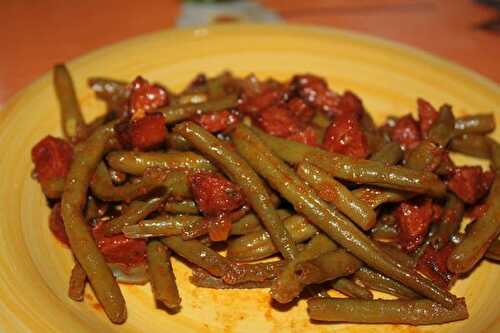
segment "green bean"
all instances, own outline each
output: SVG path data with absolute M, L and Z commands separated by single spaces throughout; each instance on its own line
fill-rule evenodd
M 181 235 L 184 240 L 194 239 L 207 234 L 209 235 L 211 241 L 224 241 L 230 234 L 224 234 L 218 235 L 217 231 L 215 235 L 211 234 L 211 228 L 214 227 L 228 225 L 232 225 L 233 221 L 239 220 L 240 219 L 247 214 L 249 209 L 248 206 L 244 206 L 238 210 L 232 212 L 221 214 L 217 216 L 213 217 L 208 216 L 193 223 L 187 224 L 183 229 Z
M 468 312 L 465 302 L 463 298 L 458 299 L 453 308 L 448 309 L 435 302 L 428 300 L 371 300 L 349 299 L 330 298 L 326 299 L 318 298 L 314 298 L 307 301 L 308 308 L 307 308 L 310 319 L 333 322 L 363 323 L 376 324 L 386 323 L 395 324 L 426 325 L 439 324 L 466 319 L 468 318 Z
M 195 104 L 203 103 L 207 102 L 208 98 L 207 93 L 203 92 L 183 92 L 175 99 L 174 98 L 172 102 L 170 105 L 176 105 Z
M 179 151 L 188 151 L 193 149 L 193 146 L 182 136 L 176 133 L 170 133 L 167 137 L 167 146 L 171 149 Z
M 368 112 L 363 112 L 360 118 L 360 126 L 366 138 L 368 146 L 369 151 L 373 153 L 374 152 L 379 151 L 384 144 L 384 139 L 382 133 L 378 129 L 375 124 L 373 119 Z
M 462 134 L 486 134 L 494 131 L 496 126 L 496 122 L 493 114 L 476 114 L 478 115 L 467 116 L 461 117 L 456 119 L 455 124 L 455 132 L 457 135 Z
M 358 159 L 341 154 L 331 153 L 321 149 L 300 143 L 269 135 L 257 129 L 252 129 L 269 147 L 277 156 L 292 164 L 296 164 L 300 162 L 304 159 L 312 164 L 321 168 L 328 172 L 335 177 L 362 184 L 369 184 L 419 193 L 427 193 L 434 196 L 440 196 L 444 195 L 446 188 L 445 184 L 440 181 L 437 176 L 429 172 L 411 170 L 400 166 L 388 166 L 381 162 Z
M 299 280 L 296 272 L 296 268 L 299 263 L 315 258 L 323 254 L 337 249 L 337 245 L 331 241 L 328 237 L 323 234 L 318 234 L 309 241 L 301 252 L 300 251 L 295 260 L 289 261 L 278 278 L 273 283 L 271 287 L 271 294 L 273 298 L 281 303 L 286 303 L 292 300 L 299 295 L 306 285 Z
M 401 298 L 409 299 L 420 298 L 415 292 L 396 281 L 370 269 L 366 267 L 361 267 L 358 271 L 354 273 L 354 279 L 360 282 L 367 288 L 375 290 L 394 295 Z
M 268 288 L 271 286 L 272 280 L 267 280 L 256 282 L 255 281 L 236 284 L 227 284 L 220 278 L 215 277 L 211 275 L 202 269 L 198 268 L 193 268 L 193 274 L 190 278 L 190 282 L 194 285 L 198 287 L 216 289 L 245 289 Z
M 384 145 L 377 151 L 371 155 L 370 160 L 375 161 L 389 165 L 394 165 L 400 162 L 403 157 L 403 152 L 400 144 L 393 142 L 389 142 Z
M 87 129 L 76 94 L 72 79 L 69 72 L 64 64 L 59 64 L 54 67 L 54 86 L 59 103 L 61 112 L 61 121 L 64 134 L 67 139 L 73 142 L 78 142 L 84 140 L 87 136 Z
M 232 224 L 231 235 L 245 235 L 254 232 L 263 230 L 262 225 L 260 221 L 256 215 L 252 213 L 246 215 L 237 221 Z M 277 212 L 281 221 L 291 216 L 291 214 L 288 210 L 284 209 L 278 209 Z
M 326 128 L 330 125 L 331 121 L 331 120 L 325 113 L 321 112 L 316 112 L 312 120 L 312 124 L 313 124 L 321 128 Z
M 403 252 L 395 246 L 388 243 L 378 242 L 377 245 L 383 249 L 392 259 L 396 261 L 400 264 L 404 266 L 409 268 L 413 268 L 417 265 L 415 259 Z
M 65 179 L 60 177 L 52 179 L 46 181 L 40 182 L 41 187 L 44 194 L 46 196 L 50 199 L 58 199 L 62 196 L 65 184 Z
M 412 150 L 408 154 L 405 163 L 405 167 L 413 170 L 420 171 L 427 171 L 431 172 L 438 168 L 441 162 L 442 158 L 443 151 L 437 143 L 429 139 L 421 142 Z
M 172 199 L 178 200 L 192 198 L 192 194 L 188 178 L 189 176 L 187 172 L 178 170 L 169 170 L 169 171 L 164 182 L 163 181 L 163 186 L 168 189 Z
M 143 175 L 147 169 L 153 167 L 169 169 L 211 170 L 215 169 L 208 160 L 198 154 L 191 152 L 168 152 L 164 153 L 160 152 L 147 152 L 125 151 L 113 151 L 107 155 L 106 159 L 111 167 L 116 170 L 134 175 Z
M 485 159 L 489 159 L 491 156 L 490 139 L 483 135 L 475 134 L 463 134 L 452 139 L 449 146 L 449 150 L 471 156 Z
M 368 299 L 373 299 L 373 293 L 368 289 L 359 285 L 347 278 L 338 278 L 331 283 L 332 288 L 337 291 L 351 298 Z
M 379 206 L 384 203 L 395 202 L 399 202 L 407 200 L 415 196 L 413 193 L 406 192 L 390 189 L 383 189 L 372 186 L 363 186 L 365 187 L 360 187 L 352 191 L 352 194 L 357 198 L 373 209 Z
M 229 269 L 231 264 L 230 261 L 213 250 L 196 240 L 184 240 L 179 236 L 169 236 L 171 237 L 161 238 L 165 245 L 174 252 L 188 261 L 204 269 L 214 276 L 219 277 L 224 276 Z
M 432 246 L 437 250 L 443 248 L 449 241 L 451 236 L 460 229 L 460 224 L 463 218 L 464 214 L 464 204 L 457 196 L 452 193 L 448 193 L 446 202 L 442 216 L 441 222 L 439 223 L 436 231 L 432 237 L 430 241 Z
M 154 296 L 156 300 L 161 302 L 170 309 L 179 309 L 181 301 L 176 283 L 175 276 L 173 272 L 170 260 L 170 252 L 159 240 L 150 240 L 147 245 L 147 250 L 148 270 Z
M 233 239 L 229 241 L 227 251 L 227 256 L 233 260 L 238 261 L 251 261 L 265 258 L 279 252 L 272 241 L 268 231 L 262 230 L 247 234 L 238 238 Z M 299 215 L 292 215 L 284 220 L 283 223 L 286 229 L 295 243 L 303 242 L 316 234 L 317 230 L 313 225 L 309 224 L 303 216 Z
M 300 181 L 293 171 L 282 161 L 275 156 L 270 151 L 251 130 L 243 125 L 239 125 L 233 133 L 232 138 L 237 150 L 267 182 L 295 207 L 296 211 L 304 215 L 309 220 L 328 235 L 336 242 L 371 267 L 408 286 L 425 296 L 440 302 L 449 307 L 453 306 L 455 297 L 430 281 L 411 270 L 398 265 L 370 239 L 359 229 L 354 226 L 345 216 L 333 209 L 318 197 L 307 184 Z
M 164 212 L 175 214 L 182 214 L 199 215 L 200 213 L 197 207 L 195 202 L 191 200 L 185 200 L 181 201 L 168 201 L 164 204 L 163 209 Z
M 87 276 L 84 270 L 81 265 L 76 261 L 71 273 L 69 284 L 68 295 L 72 300 L 77 301 L 82 301 L 84 297 L 85 286 L 87 278 Z
M 128 202 L 144 195 L 159 187 L 166 177 L 166 172 L 162 170 L 150 170 L 146 172 L 143 178 L 136 182 L 126 184 L 119 186 L 115 186 L 113 183 L 107 168 L 104 162 L 101 162 L 97 168 L 90 184 L 92 192 L 96 197 L 103 201 L 124 201 Z
M 113 323 L 123 323 L 126 319 L 127 313 L 123 296 L 103 256 L 97 246 L 82 213 L 91 176 L 104 154 L 109 142 L 114 137 L 113 122 L 109 125 L 95 131 L 80 148 L 76 150 L 75 156 L 66 179 L 65 188 L 62 198 L 62 215 L 66 232 L 72 250 L 77 260 L 84 269 L 96 295 L 105 312 Z
M 354 195 L 343 185 L 325 172 L 309 163 L 299 163 L 297 167 L 297 172 L 298 176 L 309 184 L 317 193 L 319 197 L 327 202 L 334 204 L 339 211 L 343 213 L 364 230 L 368 230 L 374 226 L 376 222 L 376 214 L 374 210 L 364 202 Z
M 126 112 L 126 107 L 128 100 L 130 92 L 127 88 L 128 83 L 124 81 L 115 80 L 106 78 L 98 78 L 89 78 L 88 83 L 89 87 L 93 90 L 98 98 L 106 102 L 108 109 L 122 113 Z
M 166 124 L 172 124 L 180 122 L 188 119 L 197 114 L 219 111 L 226 109 L 232 108 L 237 106 L 238 97 L 235 95 L 228 95 L 219 99 L 210 100 L 206 102 L 202 103 L 183 104 L 181 105 L 163 107 L 156 110 L 164 114 Z
M 389 225 L 378 223 L 377 223 L 374 228 L 373 227 L 370 231 L 371 238 L 372 238 L 377 241 L 395 241 L 398 239 L 399 235 L 399 231 L 395 225 Z
M 129 238 L 144 238 L 164 236 L 169 236 L 180 235 L 182 232 L 184 227 L 189 224 L 195 223 L 203 218 L 201 216 L 183 215 L 172 216 L 170 215 L 164 215 L 148 220 L 144 220 L 137 224 L 125 226 L 122 230 L 125 236 Z
M 455 118 L 452 111 L 452 106 L 445 104 L 440 107 L 439 114 L 437 118 L 429 130 L 428 135 L 429 139 L 437 143 L 441 147 L 446 147 L 451 139 L 455 134 L 454 130 L 455 124 Z
M 486 201 L 488 208 L 485 214 L 475 222 L 467 233 L 464 240 L 455 248 L 448 259 L 447 264 L 449 270 L 455 273 L 465 273 L 472 269 L 483 256 L 493 241 L 498 238 L 500 231 L 500 175 L 497 175 L 491 189 Z
M 496 261 L 500 261 L 500 240 L 498 239 L 497 239 L 492 242 L 492 243 L 485 254 L 485 257 L 488 259 Z
M 500 170 L 500 144 L 493 139 L 490 140 L 491 156 L 491 163 L 492 169 L 496 170 Z
M 222 278 L 225 283 L 230 284 L 239 284 L 247 282 L 262 282 L 262 281 L 275 279 L 282 270 L 284 266 L 284 260 L 280 260 L 278 261 L 266 262 L 262 263 L 248 264 L 241 264 L 239 263 L 231 265 L 231 269 L 227 271 Z
M 299 281 L 304 285 L 321 283 L 354 273 L 361 267 L 361 262 L 343 249 L 332 251 L 323 254 L 315 258 L 297 263 L 295 267 L 295 273 Z
M 285 259 L 293 259 L 296 253 L 296 248 L 289 234 L 281 222 L 277 213 L 272 203 L 267 190 L 262 181 L 259 177 L 241 157 L 219 140 L 203 128 L 191 122 L 185 122 L 176 126 L 173 131 L 182 135 L 201 152 L 223 170 L 229 177 L 232 180 L 240 186 L 248 202 L 252 208 L 259 217 L 271 237 L 273 242 Z
M 112 235 L 117 234 L 122 232 L 123 227 L 135 224 L 147 217 L 151 213 L 159 209 L 165 200 L 165 196 L 153 198 L 146 202 L 142 201 L 133 201 L 130 206 L 125 209 L 120 216 L 107 222 L 104 227 L 105 233 L 107 235 Z

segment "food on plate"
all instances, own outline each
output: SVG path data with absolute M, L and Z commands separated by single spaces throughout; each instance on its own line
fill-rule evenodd
M 252 75 L 241 78 L 226 72 L 211 78 L 200 73 L 182 92 L 175 93 L 138 75 L 131 83 L 103 78 L 89 78 L 89 86 L 107 107 L 106 113 L 89 122 L 83 117 L 71 78 L 65 64 L 54 67 L 54 85 L 60 106 L 63 138 L 46 136 L 32 148 L 33 173 L 52 209 L 49 221 L 50 231 L 73 252 L 75 263 L 69 279 L 69 298 L 82 302 L 87 281 L 111 322 L 121 324 L 127 319 L 126 304 L 118 283 L 152 284 L 153 298 L 174 312 L 182 309 L 182 288 L 178 288 L 170 257 L 181 257 L 192 269 L 191 283 L 202 288 L 227 289 L 269 288 L 272 299 L 287 304 L 301 295 L 308 297 L 308 313 L 313 320 L 360 323 L 438 324 L 469 318 L 465 301 L 449 292 L 454 282 L 469 272 L 483 259 L 498 261 L 500 224 L 500 181 L 496 174 L 500 164 L 500 146 L 489 134 L 496 129 L 492 113 L 457 117 L 449 104 L 438 108 L 421 98 L 417 98 L 417 118 L 410 114 L 389 117 L 384 124 L 376 125 L 360 98 L 350 90 L 340 93 L 331 89 L 323 78 L 312 74 L 299 74 L 282 83 L 273 79 L 261 80 Z M 479 166 L 457 166 L 449 155 L 450 151 L 491 160 L 489 171 Z M 395 296 L 395 300 L 374 299 L 372 289 Z M 340 292 L 348 298 L 330 298 L 329 290 Z M 471 221 L 463 234 L 459 226 Z

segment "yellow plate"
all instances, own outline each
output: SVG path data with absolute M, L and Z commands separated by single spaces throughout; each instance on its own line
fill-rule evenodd
M 307 318 L 304 301 L 284 312 L 270 307 L 270 297 L 266 291 L 217 291 L 193 288 L 188 282 L 189 271 L 178 263 L 174 264 L 184 305 L 180 314 L 170 315 L 155 307 L 149 286 L 123 286 L 129 310 L 128 322 L 119 326 L 110 324 L 88 289 L 84 303 L 71 302 L 66 296 L 68 279 L 72 260 L 68 251 L 55 241 L 47 227 L 48 209 L 39 187 L 30 177 L 31 168 L 30 149 L 36 142 L 49 133 L 60 136 L 57 104 L 50 75 L 45 75 L 15 96 L 0 113 L 0 140 L 2 147 L 0 171 L 0 327 L 6 332 L 36 331 L 81 332 L 261 332 L 295 331 L 306 332 L 412 332 L 419 331 L 452 332 L 500 332 L 500 301 L 496 288 L 499 281 L 500 267 L 485 262 L 468 278 L 457 283 L 453 290 L 457 295 L 466 297 L 470 312 L 470 320 L 451 324 L 414 329 L 407 326 L 375 325 L 312 325 Z M 332 88 L 339 91 L 349 88 L 361 96 L 368 110 L 376 115 L 377 121 L 390 114 L 403 114 L 415 109 L 415 99 L 421 95 L 436 105 L 447 102 L 453 105 L 458 113 L 490 112 L 500 107 L 500 94 L 498 86 L 476 74 L 420 51 L 385 41 L 343 31 L 280 25 L 226 25 L 192 30 L 166 31 L 140 37 L 98 50 L 69 63 L 87 119 L 91 119 L 104 109 L 85 85 L 88 76 L 104 76 L 130 80 L 139 74 L 178 90 L 200 71 L 212 75 L 228 68 L 240 76 L 254 71 L 260 76 L 272 76 L 283 80 L 299 72 L 312 72 L 327 78 Z

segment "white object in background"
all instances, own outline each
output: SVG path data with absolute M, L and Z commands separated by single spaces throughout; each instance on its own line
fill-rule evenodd
M 275 22 L 281 20 L 279 15 L 257 3 L 253 1 L 242 0 L 237 1 L 214 3 L 209 3 L 183 2 L 181 9 L 181 14 L 177 21 L 176 25 L 181 27 L 192 26 L 202 26 L 218 22 L 231 21 L 233 20 L 247 22 Z

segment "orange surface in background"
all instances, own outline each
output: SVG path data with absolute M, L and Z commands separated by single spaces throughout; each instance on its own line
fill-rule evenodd
M 51 68 L 54 63 L 69 60 L 99 47 L 141 34 L 174 26 L 180 11 L 180 0 L 151 0 L 147 1 L 99 0 L 74 1 L 54 0 L 1 0 L 0 5 L 0 20 L 3 24 L 0 30 L 1 53 L 0 58 L 0 105 L 5 103 L 9 97 Z M 429 51 L 474 70 L 495 81 L 500 83 L 500 33 L 487 32 L 474 28 L 477 24 L 495 16 L 494 10 L 474 4 L 472 0 L 318 0 L 314 1 L 292 0 L 259 0 L 264 4 L 279 13 L 287 22 L 323 25 L 354 30 L 397 41 Z

